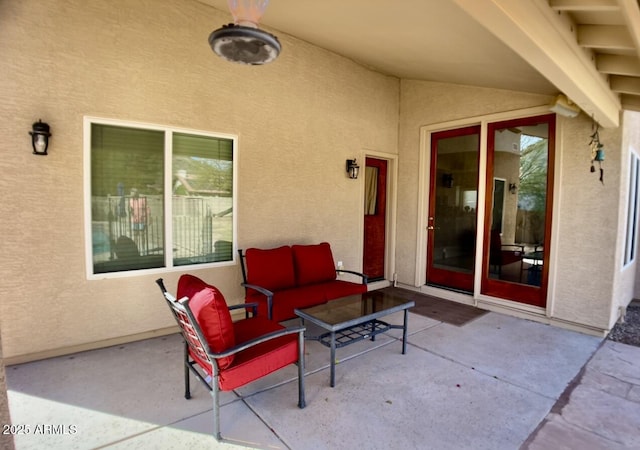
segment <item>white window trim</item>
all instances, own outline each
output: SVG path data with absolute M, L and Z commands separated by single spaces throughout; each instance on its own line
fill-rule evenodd
M 640 180 L 640 157 L 633 149 L 629 152 L 630 156 L 628 187 L 627 196 L 625 234 L 623 257 L 623 268 L 627 267 L 635 262 L 637 257 L 638 241 L 638 223 L 640 219 L 640 206 L 639 202 Z M 630 241 L 633 241 L 633 245 L 629 245 Z
M 182 272 L 235 265 L 237 264 L 237 250 L 238 234 L 237 216 L 238 166 L 238 135 L 183 128 L 148 123 L 88 116 L 83 117 L 83 172 L 85 248 L 86 275 L 88 280 L 134 277 L 172 272 Z M 172 144 L 172 133 L 180 133 L 228 139 L 233 141 L 233 151 L 232 158 L 233 168 L 232 205 L 234 213 L 232 224 L 233 241 L 232 246 L 232 257 L 230 261 L 206 263 L 190 265 L 173 266 L 172 258 L 165 252 L 165 267 L 158 268 L 94 274 L 93 269 L 91 194 L 91 124 L 109 125 L 165 132 L 165 147 L 164 158 L 165 168 L 171 168 Z M 164 214 L 165 248 L 171 249 L 173 244 L 172 231 L 172 201 L 166 201 Z M 172 179 L 171 170 L 165 169 L 164 178 L 164 193 L 172 192 Z

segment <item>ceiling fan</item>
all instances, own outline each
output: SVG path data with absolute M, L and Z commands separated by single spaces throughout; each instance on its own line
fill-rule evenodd
M 281 51 L 281 46 L 276 36 L 258 28 L 258 23 L 270 0 L 228 0 L 228 5 L 235 23 L 227 24 L 211 33 L 209 37 L 209 44 L 214 52 L 227 61 L 250 65 L 260 65 L 268 63 L 276 59 Z

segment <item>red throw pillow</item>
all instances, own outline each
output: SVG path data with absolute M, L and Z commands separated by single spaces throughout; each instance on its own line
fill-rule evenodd
M 177 299 L 180 299 L 184 297 L 192 298 L 196 293 L 208 286 L 209 286 L 206 282 L 199 278 L 189 274 L 183 274 L 179 279 L 177 289 Z
M 319 283 L 336 280 L 336 273 L 331 248 L 329 243 L 324 242 L 316 245 L 293 245 L 292 248 L 297 286 Z
M 271 249 L 265 249 L 249 248 L 246 252 L 247 282 L 253 284 L 263 287 L 269 290 L 274 291 L 290 288 L 295 286 L 295 279 L 291 249 L 288 245 Z
M 234 327 L 229 310 L 223 295 L 216 287 L 209 285 L 200 279 L 191 275 L 182 275 L 178 284 L 178 298 L 186 296 L 190 298 L 189 305 L 196 319 L 211 350 L 216 353 L 226 350 L 235 345 Z M 217 359 L 219 369 L 222 370 L 230 366 L 233 361 L 233 356 Z

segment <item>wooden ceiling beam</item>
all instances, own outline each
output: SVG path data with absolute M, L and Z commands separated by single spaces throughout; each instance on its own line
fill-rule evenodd
M 619 6 L 616 0 L 550 0 L 549 4 L 551 8 L 557 11 L 576 11 L 599 12 L 619 11 Z
M 607 74 L 629 76 L 640 76 L 640 62 L 637 57 L 601 54 L 597 56 L 596 61 L 597 69 L 601 72 Z
M 621 100 L 622 98 L 622 105 L 625 110 L 640 112 L 640 96 L 630 95 L 622 95 Z
M 640 7 L 637 0 L 617 0 L 623 17 L 629 30 L 630 36 L 635 45 L 636 54 L 640 59 Z
M 640 95 L 640 77 L 616 76 L 610 76 L 610 83 L 611 89 L 615 92 L 626 94 L 636 95 Z
M 547 0 L 514 1 L 510 0 L 452 0 L 460 7 L 491 32 L 536 69 L 583 110 L 588 115 L 596 120 L 603 127 L 618 127 L 621 107 L 619 95 L 611 90 L 605 77 L 599 73 L 594 62 L 577 43 L 576 37 L 557 12 L 550 7 Z
M 633 41 L 626 26 L 620 25 L 580 25 L 577 29 L 577 33 L 578 43 L 580 46 L 602 50 L 621 50 L 635 53 L 635 46 Z

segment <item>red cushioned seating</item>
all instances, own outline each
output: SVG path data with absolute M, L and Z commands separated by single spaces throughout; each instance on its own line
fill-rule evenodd
M 167 292 L 161 279 L 157 280 L 185 339 L 185 397 L 190 399 L 189 371 L 194 372 L 200 380 L 204 382 L 213 393 L 215 425 L 214 429 L 216 439 L 220 440 L 218 392 L 236 389 L 293 363 L 298 365 L 299 400 L 297 405 L 301 408 L 305 407 L 303 378 L 304 370 L 304 327 L 293 327 L 287 328 L 265 317 L 257 316 L 233 322 L 223 295 L 217 288 L 192 275 L 184 275 L 178 280 L 178 301 Z M 207 373 L 211 378 L 210 385 L 205 378 Z
M 295 317 L 294 308 L 304 308 L 314 306 L 326 302 L 325 290 L 319 285 L 311 285 L 283 290 L 275 291 L 273 297 L 272 316 L 272 320 L 279 322 Z M 262 294 L 258 293 L 248 294 L 245 300 L 249 303 L 258 303 L 258 315 L 268 316 L 267 305 L 267 298 Z
M 358 284 L 340 280 L 334 280 L 322 284 L 323 293 L 327 301 L 328 300 L 332 300 L 343 297 L 367 292 L 367 286 L 363 284 Z
M 298 346 L 297 335 L 290 334 L 285 336 L 262 343 L 243 351 L 237 353 L 232 365 L 220 373 L 219 381 L 221 390 L 232 390 L 271 373 L 290 364 L 298 362 Z M 271 332 L 285 329 L 281 325 L 264 317 L 257 317 L 239 321 L 235 325 L 235 336 L 237 342 L 247 342 L 253 339 Z
M 349 272 L 362 277 L 362 284 L 337 279 L 337 274 L 330 244 L 325 242 L 319 244 L 286 246 L 270 249 L 249 248 L 245 255 L 240 251 L 247 302 L 257 303 L 259 314 L 266 314 L 274 321 L 283 321 L 295 317 L 294 309 L 313 306 L 346 296 L 367 292 L 367 277 L 363 274 Z
M 189 306 L 195 317 L 211 350 L 215 353 L 220 353 L 234 346 L 236 342 L 234 327 L 229 310 L 226 304 L 224 297 L 217 288 L 209 285 L 197 277 L 190 275 L 183 275 L 179 280 L 177 292 L 179 299 L 185 297 L 190 298 Z M 222 371 L 230 366 L 234 359 L 234 355 L 217 359 L 218 369 Z M 204 363 L 199 355 L 191 351 L 192 357 L 199 359 L 199 363 L 205 368 L 211 365 Z
M 296 278 L 296 286 L 302 286 L 336 280 L 336 272 L 332 252 L 329 244 L 325 242 L 317 245 L 294 245 L 291 247 L 292 251 Z
M 263 287 L 269 290 L 274 291 L 295 287 L 295 278 L 292 253 L 290 246 L 284 246 L 272 249 L 261 249 L 251 248 L 246 251 L 246 262 L 248 274 L 247 282 L 251 284 Z

